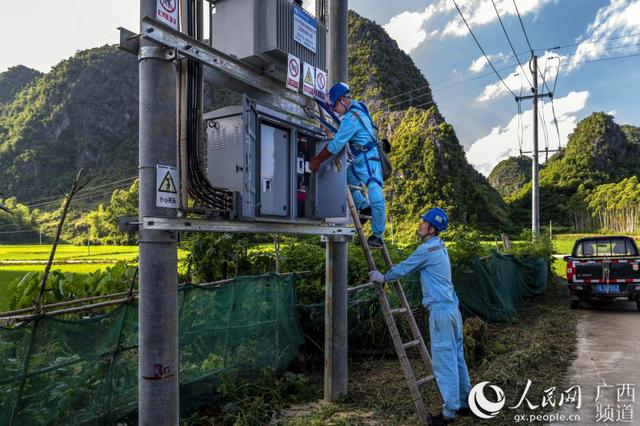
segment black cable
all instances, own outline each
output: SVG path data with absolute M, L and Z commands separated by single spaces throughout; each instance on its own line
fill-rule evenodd
M 513 3 L 522 29 L 526 40 L 530 50 L 533 54 L 534 49 L 533 49 L 529 40 L 528 37 L 527 33 L 524 27 L 522 19 L 516 4 L 515 0 L 513 0 Z
M 607 38 L 603 38 L 590 41 L 593 43 L 597 43 L 603 41 L 607 41 L 620 39 L 627 38 L 632 38 L 640 36 L 640 33 L 634 33 L 634 34 L 623 36 L 618 36 Z M 578 46 L 585 41 L 580 41 L 582 42 L 564 45 L 560 45 L 552 47 L 534 49 L 538 51 L 545 50 L 558 50 Z
M 488 57 L 475 35 L 471 29 L 460 9 L 456 1 L 452 0 L 457 10 L 471 35 L 484 56 L 487 61 L 493 70 L 505 87 L 511 94 L 515 99 L 515 93 L 509 88 L 500 75 L 493 64 Z
M 524 73 L 524 69 L 520 61 L 506 29 L 504 25 L 496 5 L 494 0 L 491 0 L 494 9 L 498 18 L 501 27 L 510 47 L 517 61 L 521 71 Z M 533 86 L 525 72 L 525 77 L 531 88 Z
M 233 207 L 233 193 L 229 190 L 212 186 L 201 167 L 199 148 L 198 142 L 200 133 L 202 84 L 202 66 L 196 61 L 192 59 L 187 59 L 187 73 L 186 118 L 187 124 L 186 133 L 187 175 L 187 190 L 190 196 L 208 208 L 227 211 L 231 211 Z M 202 35 L 202 25 L 194 0 L 189 0 L 187 4 L 187 34 L 199 40 Z

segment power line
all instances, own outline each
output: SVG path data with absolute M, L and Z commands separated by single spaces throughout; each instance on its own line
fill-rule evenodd
M 524 70 L 513 45 L 504 25 L 494 0 L 491 0 L 494 9 L 498 18 L 498 20 L 507 40 L 512 52 L 514 55 L 517 61 L 521 71 L 524 73 Z M 532 84 L 525 72 L 525 76 L 530 87 L 532 86 Z
M 134 180 L 138 177 L 136 176 L 120 180 L 108 182 L 103 184 L 93 186 L 84 188 L 77 193 L 85 193 L 92 190 L 96 189 L 115 185 L 116 186 L 121 186 L 123 183 Z M 54 195 L 52 196 L 46 197 L 39 199 L 26 201 L 19 203 L 29 207 L 30 205 L 47 201 L 58 201 L 60 197 L 59 195 Z
M 471 29 L 457 3 L 455 0 L 452 0 L 457 10 L 471 35 L 484 56 L 487 61 L 491 67 L 505 87 L 511 94 L 515 98 L 516 96 L 514 92 L 509 88 L 498 72 L 493 64 L 488 57 L 475 35 Z
M 640 36 L 640 33 L 634 33 L 634 34 L 622 36 L 618 36 L 606 38 L 602 38 L 594 40 L 587 40 L 593 43 L 597 43 L 603 41 L 607 41 L 628 38 L 632 38 Z M 545 50 L 558 50 L 578 46 L 585 41 L 581 41 L 581 42 L 564 45 L 560 45 L 551 47 L 536 49 L 534 49 L 538 51 Z
M 613 60 L 626 58 L 640 56 L 640 52 L 632 54 L 605 58 L 604 58 L 589 60 L 574 63 L 574 65 L 581 64 L 599 62 Z
M 529 40 L 528 37 L 527 33 L 524 27 L 522 19 L 516 4 L 515 0 L 513 0 L 513 3 L 523 32 L 527 43 L 531 52 L 533 53 L 534 49 L 533 49 Z

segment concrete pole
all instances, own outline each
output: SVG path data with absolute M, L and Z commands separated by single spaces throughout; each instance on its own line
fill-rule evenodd
M 139 424 L 157 426 L 178 425 L 179 417 L 177 271 L 177 244 L 174 232 L 145 230 L 141 228 L 139 234 L 139 334 L 138 369 Z M 171 218 L 176 216 L 176 209 L 156 207 L 156 165 L 176 166 L 176 69 L 166 50 L 141 38 L 139 57 L 139 218 L 147 216 Z M 157 0 L 140 0 L 140 16 L 155 17 Z
M 533 54 L 532 61 L 533 93 L 533 136 L 532 181 L 532 230 L 534 239 L 539 239 L 539 203 L 538 158 L 538 83 L 537 60 L 537 56 Z
M 329 78 L 333 84 L 340 82 L 348 82 L 348 0 L 329 0 L 329 14 L 328 18 L 329 38 L 328 48 L 329 50 L 327 54 L 328 62 Z
M 329 236 L 326 241 L 326 276 L 325 321 L 325 359 L 324 382 L 324 401 L 332 402 L 347 394 L 348 374 L 348 328 L 347 319 L 348 307 L 347 298 L 348 246 L 349 238 L 342 236 Z
M 325 352 L 324 400 L 332 402 L 347 393 L 348 373 L 348 334 L 347 311 L 348 294 L 347 289 L 348 254 L 348 238 L 335 236 L 327 238 L 326 251 Z M 329 15 L 328 19 L 329 35 L 328 51 L 329 77 L 333 83 L 342 81 L 348 83 L 348 29 L 347 25 L 348 13 L 348 0 L 329 0 Z

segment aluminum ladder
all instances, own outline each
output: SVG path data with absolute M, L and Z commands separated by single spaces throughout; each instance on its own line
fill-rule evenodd
M 371 283 L 375 289 L 383 311 L 385 322 L 388 328 L 414 403 L 419 416 L 422 422 L 427 423 L 429 418 L 427 407 L 420 389 L 435 378 L 433 372 L 432 361 L 402 287 L 400 281 L 395 281 L 390 285 L 396 293 L 400 302 L 400 308 L 391 309 L 383 284 Z M 369 271 L 377 269 L 364 233 L 361 218 L 353 200 L 350 190 L 347 190 L 347 203 L 367 261 Z M 428 372 L 426 378 L 416 379 L 411 362 L 407 355 L 407 350 L 411 348 L 417 348 Z M 399 332 L 395 317 L 397 315 L 403 315 L 409 326 L 413 341 L 403 342 Z M 385 244 L 383 242 L 382 253 L 386 266 L 390 269 L 393 265 Z M 436 383 L 437 394 L 440 398 L 439 390 Z M 361 190 L 364 188 L 354 187 Z

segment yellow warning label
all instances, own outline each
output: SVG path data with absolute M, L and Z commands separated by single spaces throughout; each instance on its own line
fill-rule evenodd
M 307 68 L 307 72 L 305 73 L 304 82 L 306 84 L 314 86 L 314 80 L 311 71 L 311 67 Z
M 177 190 L 175 184 L 171 175 L 170 172 L 167 172 L 158 189 L 159 192 L 176 193 L 177 193 Z

